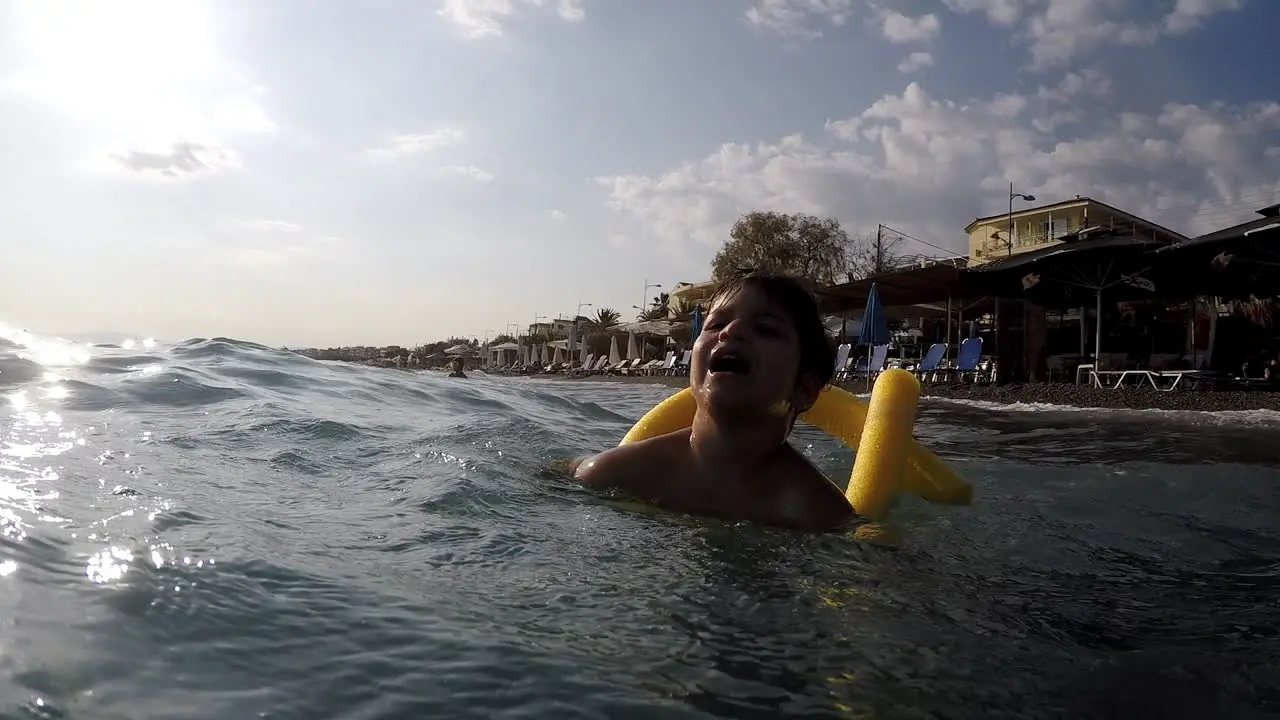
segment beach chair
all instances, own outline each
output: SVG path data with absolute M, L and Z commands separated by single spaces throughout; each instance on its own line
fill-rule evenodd
M 873 380 L 877 375 L 884 370 L 888 357 L 889 346 L 885 344 L 872 346 L 870 360 L 868 361 L 865 356 L 859 358 L 854 371 L 846 376 L 864 377 Z
M 982 355 L 982 340 L 979 336 L 965 339 L 961 344 L 958 352 L 955 368 L 940 369 L 936 372 L 946 374 L 957 380 L 962 380 L 967 377 L 976 379 Z
M 662 361 L 657 359 L 644 362 L 632 369 L 632 375 L 649 375 L 653 369 L 661 365 Z
M 835 357 L 835 375 L 836 379 L 842 379 L 847 373 L 852 346 L 846 343 L 838 346 Z
M 666 375 L 674 365 L 675 361 L 675 351 L 668 351 L 663 361 L 661 361 L 658 365 L 651 369 L 649 374 L 656 375 Z
M 596 356 L 592 353 L 581 366 L 576 368 L 571 368 L 567 373 L 574 377 L 582 377 L 591 374 L 593 365 L 595 361 Z
M 639 358 L 627 360 L 617 369 L 617 374 L 624 375 L 630 375 L 632 370 L 639 367 L 643 360 Z
M 948 345 L 945 343 L 934 343 L 929 347 L 924 356 L 914 370 L 914 372 L 919 379 L 924 380 L 925 375 L 930 374 L 935 376 L 944 358 Z
M 669 372 L 670 375 L 688 375 L 692 352 L 691 350 L 685 350 L 680 360 Z

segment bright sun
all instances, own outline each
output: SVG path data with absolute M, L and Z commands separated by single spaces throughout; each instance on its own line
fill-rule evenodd
M 15 0 L 14 13 L 22 56 L 19 73 L 4 80 L 7 86 L 61 107 L 98 125 L 110 126 L 115 136 L 126 135 L 132 143 L 156 144 L 208 135 L 228 111 L 228 103 L 243 103 L 247 85 L 219 59 L 210 5 L 200 0 Z

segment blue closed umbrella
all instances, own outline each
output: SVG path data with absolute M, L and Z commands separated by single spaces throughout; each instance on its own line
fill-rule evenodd
M 871 375 L 876 369 L 870 366 L 873 346 L 886 345 L 890 340 L 890 333 L 884 309 L 878 296 L 877 286 L 873 283 L 868 292 L 866 306 L 863 313 L 859 336 L 859 344 L 866 346 L 868 355 L 867 376 L 867 384 L 870 389 Z
M 691 325 L 691 337 L 693 341 L 700 335 L 704 320 L 702 307 L 700 303 L 695 306 L 692 314 Z
M 869 290 L 865 307 L 862 318 L 858 344 L 869 346 L 888 344 L 890 338 L 890 333 L 885 313 L 879 298 L 876 284 L 872 284 Z

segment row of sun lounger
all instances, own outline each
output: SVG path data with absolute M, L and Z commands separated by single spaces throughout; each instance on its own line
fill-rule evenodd
M 589 355 L 584 363 L 565 363 L 545 365 L 513 365 L 490 369 L 491 373 L 520 375 L 543 374 L 559 374 L 580 377 L 595 375 L 639 376 L 658 376 L 687 375 L 691 351 L 686 351 L 677 359 L 676 352 L 667 352 L 666 358 L 653 360 L 631 359 L 610 363 L 607 355 Z
M 555 374 L 583 377 L 598 375 L 637 376 L 683 376 L 688 374 L 691 352 L 687 350 L 678 355 L 673 351 L 667 353 L 665 358 L 652 360 L 632 359 L 610 363 L 607 355 L 589 355 L 584 363 L 565 363 L 545 365 L 511 365 L 490 369 L 491 373 L 520 375 Z M 892 364 L 913 371 L 923 381 L 985 380 L 987 374 L 982 365 L 982 338 L 970 338 L 962 342 L 954 362 L 947 362 L 946 355 L 947 345 L 941 342 L 932 345 L 918 363 L 902 363 L 896 361 Z M 888 344 L 871 347 L 870 356 L 853 354 L 853 346 L 844 343 L 837 350 L 835 360 L 835 381 L 858 378 L 873 378 L 888 367 Z
M 947 343 L 936 343 L 930 346 L 923 357 L 917 362 L 888 360 L 889 345 L 872 346 L 868 355 L 853 355 L 853 346 L 846 344 L 839 345 L 836 356 L 836 379 L 873 378 L 889 367 L 900 367 L 914 373 L 923 382 L 965 381 L 984 382 L 990 379 L 989 368 L 985 367 L 982 360 L 982 339 L 976 337 L 963 340 L 953 363 L 946 358 L 948 347 Z

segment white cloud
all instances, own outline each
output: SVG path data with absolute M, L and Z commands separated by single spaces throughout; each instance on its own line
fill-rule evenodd
M 1021 0 L 943 0 L 947 7 L 958 13 L 967 13 L 980 12 L 986 15 L 989 21 L 993 24 L 1006 27 L 1014 25 L 1020 16 L 1021 12 Z
M 488 182 L 493 180 L 496 176 L 489 172 L 472 165 L 449 165 L 442 168 L 447 172 L 478 182 Z
M 843 26 L 854 12 L 854 0 L 758 0 L 744 12 L 748 23 L 755 27 L 782 35 L 801 38 L 816 38 L 823 34 L 812 25 L 824 23 L 834 26 Z
M 209 248 L 214 261 L 255 268 L 272 268 L 304 262 L 335 261 L 343 258 L 349 245 L 344 238 L 334 235 L 312 232 L 300 225 L 291 222 L 266 219 L 245 219 L 226 222 L 219 243 Z
M 524 7 L 539 9 L 544 6 L 544 0 L 445 0 L 436 14 L 457 26 L 464 36 L 470 39 L 489 39 L 503 36 L 505 23 Z M 583 0 L 558 0 L 555 6 L 557 16 L 565 22 L 582 22 L 585 18 L 585 12 L 582 6 Z
M 1214 14 L 1238 10 L 1244 6 L 1242 0 L 1177 0 L 1166 13 L 1161 9 L 1169 3 L 1155 3 L 1148 0 L 1038 0 L 1034 3 L 1015 0 L 943 0 L 952 11 L 963 13 L 983 13 L 996 27 L 1015 28 L 1015 37 L 1029 47 L 1033 68 L 1044 69 L 1059 67 L 1108 45 L 1145 46 L 1153 44 L 1163 36 L 1183 34 L 1199 27 Z
M 561 19 L 567 22 L 582 22 L 585 18 L 585 12 L 582 6 L 583 0 L 559 0 L 557 7 L 557 13 Z
M 247 220 L 236 220 L 231 223 L 234 227 L 255 232 L 272 232 L 295 233 L 301 232 L 304 229 L 299 225 L 284 221 L 264 219 L 251 219 Z
M 460 144 L 467 140 L 467 135 L 461 128 L 445 127 L 429 132 L 396 135 L 390 138 L 387 145 L 369 150 L 369 154 L 380 159 L 392 159 L 436 150 Z
M 1242 0 L 1177 0 L 1173 11 L 1164 17 L 1164 28 L 1167 33 L 1173 35 L 1182 34 L 1198 28 L 1204 21 L 1213 15 L 1218 13 L 1238 10 L 1242 8 Z
M 928 41 L 938 36 L 941 30 L 941 22 L 935 14 L 931 13 L 915 18 L 903 14 L 893 10 L 881 9 L 877 14 L 875 21 L 878 26 L 883 37 L 891 43 L 903 44 Z
M 555 220 L 563 220 L 567 218 L 567 214 L 559 209 L 554 209 L 549 212 L 551 218 Z
M 934 58 L 929 52 L 913 52 L 901 61 L 898 66 L 898 70 L 902 73 L 907 74 L 915 72 L 934 65 Z
M 755 144 L 727 143 L 706 157 L 653 176 L 636 175 L 599 178 L 612 209 L 624 216 L 636 235 L 646 234 L 676 253 L 684 253 L 691 238 L 708 249 L 718 245 L 739 213 L 760 208 L 830 214 L 841 218 L 851 231 L 867 230 L 882 222 L 933 243 L 961 251 L 964 245 L 963 225 L 978 216 L 1000 211 L 1009 180 L 1046 203 L 1085 194 L 1185 232 L 1198 233 L 1245 218 L 1253 210 L 1280 198 L 1280 159 L 1266 155 L 1267 148 L 1280 145 L 1280 105 L 1274 103 L 1237 107 L 1219 105 L 1167 105 L 1155 113 L 1099 112 L 1106 98 L 1093 98 L 1090 115 L 1043 122 L 1072 108 L 1071 99 L 1102 92 L 1102 80 L 1070 75 L 1054 87 L 1023 95 L 1007 94 L 962 103 L 937 99 L 913 82 L 899 95 L 886 95 L 853 117 L 828 123 L 826 137 L 814 140 L 797 135 Z
M 139 178 L 169 181 L 187 179 L 213 173 L 220 170 L 237 169 L 242 166 L 239 156 L 229 149 L 192 142 L 178 142 L 168 148 L 160 150 L 147 150 L 131 149 L 108 154 L 105 163 L 96 163 L 99 167 Z

